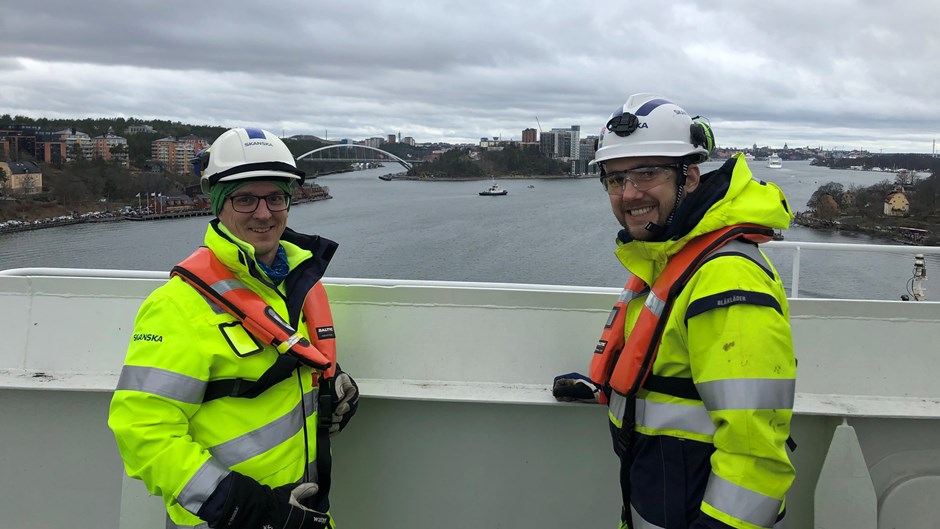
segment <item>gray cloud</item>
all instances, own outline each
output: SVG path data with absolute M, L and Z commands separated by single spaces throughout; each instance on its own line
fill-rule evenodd
M 635 92 L 658 92 L 712 121 L 721 145 L 818 146 L 929 153 L 940 119 L 934 80 L 940 77 L 940 38 L 936 34 L 940 13 L 933 0 L 901 0 L 892 4 L 867 0 L 747 2 L 740 0 L 712 3 L 603 0 L 588 4 L 546 0 L 512 4 L 487 0 L 468 2 L 414 0 L 408 3 L 359 0 L 327 3 L 293 1 L 202 3 L 123 1 L 70 2 L 54 1 L 5 5 L 0 21 L 0 112 L 38 117 L 132 116 L 228 126 L 254 124 L 287 134 L 312 134 L 354 138 L 400 133 L 425 141 L 475 142 L 482 136 L 520 137 L 522 128 L 537 126 L 536 115 L 543 128 L 582 125 L 582 135 L 597 132 L 611 110 Z

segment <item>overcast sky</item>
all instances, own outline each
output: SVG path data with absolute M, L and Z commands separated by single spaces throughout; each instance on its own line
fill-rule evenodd
M 356 140 L 399 133 L 418 141 L 476 142 L 484 136 L 520 139 L 522 129 L 581 126 L 582 136 L 598 133 L 611 111 L 636 92 L 655 92 L 710 120 L 720 146 L 817 147 L 931 153 L 940 134 L 940 3 L 936 0 L 795 0 L 694 2 L 689 0 L 501 1 L 482 0 L 334 1 L 87 1 L 44 0 L 39 2 L 5 2 L 0 11 L 0 112 L 37 118 L 131 117 L 223 126 L 256 125 L 284 135 L 304 134 Z

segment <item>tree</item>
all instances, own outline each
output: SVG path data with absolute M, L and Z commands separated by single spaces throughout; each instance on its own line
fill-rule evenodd
M 32 194 L 35 189 L 35 177 L 31 174 L 25 174 L 22 181 L 23 193 L 26 194 Z
M 112 163 L 123 166 L 125 162 L 128 158 L 128 149 L 127 145 L 123 144 L 118 144 L 113 146 L 109 150 L 111 155 L 111 159 Z
M 911 202 L 911 213 L 919 216 L 936 215 L 940 206 L 940 177 L 933 175 L 915 183 L 914 191 Z
M 816 211 L 819 218 L 830 220 L 837 218 L 840 214 L 840 208 L 833 196 L 826 194 L 819 198 L 817 202 Z
M 818 209 L 820 200 L 827 195 L 834 200 L 841 200 L 844 189 L 842 184 L 834 182 L 830 182 L 819 187 L 813 194 L 806 205 L 811 208 Z
M 82 143 L 77 141 L 71 145 L 69 155 L 73 161 L 84 161 L 86 160 Z

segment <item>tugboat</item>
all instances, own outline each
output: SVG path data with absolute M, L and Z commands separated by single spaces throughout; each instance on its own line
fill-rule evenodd
M 479 193 L 480 196 L 502 196 L 508 194 L 508 190 L 502 188 L 494 181 L 490 187 L 486 190 Z

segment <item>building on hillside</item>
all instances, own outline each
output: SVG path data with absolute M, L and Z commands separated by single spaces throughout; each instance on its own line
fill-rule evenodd
M 157 132 L 152 126 L 144 124 L 139 125 L 133 125 L 126 127 L 125 134 L 129 135 L 145 133 L 155 133 Z
M 179 175 L 189 175 L 193 172 L 191 162 L 196 154 L 209 146 L 209 142 L 202 138 L 192 135 L 180 138 L 167 137 L 152 141 L 152 159 L 160 162 L 167 171 Z
M 92 138 L 93 153 L 93 157 L 103 159 L 107 161 L 112 161 L 124 167 L 129 167 L 129 159 L 127 141 L 125 138 L 115 135 L 110 130 L 104 135 Z
M 489 138 L 487 137 L 482 137 L 478 145 L 480 149 L 491 151 L 500 151 L 507 147 L 515 146 L 519 143 L 511 139 L 505 140 L 498 137 Z
M 5 160 L 19 161 L 25 157 L 27 160 L 35 154 L 37 140 L 35 134 L 20 130 L 0 130 L 0 159 Z
M 415 146 L 416 142 L 414 138 L 409 136 L 405 136 L 407 137 L 402 138 L 401 143 L 406 144 L 411 146 Z
M 522 131 L 522 143 L 533 143 L 539 140 L 537 138 L 537 133 L 536 129 L 532 128 L 527 128 Z
M 38 127 L 19 126 L 15 125 L 9 129 L 0 130 L 0 159 L 16 161 L 31 161 L 52 162 L 65 160 L 67 156 L 67 144 L 59 138 L 57 133 L 38 130 Z
M 36 194 L 42 192 L 42 172 L 40 167 L 35 162 L 27 161 L 25 162 L 15 161 L 9 162 L 0 162 L 0 169 L 2 169 L 6 178 L 0 185 L 0 194 L 7 195 L 23 195 Z
M 67 142 L 61 139 L 57 133 L 44 131 L 37 134 L 37 141 L 34 155 L 37 161 L 54 163 L 63 162 L 67 160 L 68 155 Z
M 376 148 L 380 148 L 385 141 L 383 138 L 377 137 L 372 137 L 362 141 L 361 144 L 366 146 Z
M 66 142 L 66 160 L 70 162 L 74 161 L 79 158 L 87 160 L 91 160 L 93 156 L 93 147 L 90 136 L 86 133 L 78 131 L 74 128 L 70 128 L 55 132 L 59 140 Z
M 884 203 L 884 214 L 887 216 L 909 216 L 909 201 L 905 194 L 901 191 L 896 190 L 885 196 Z

